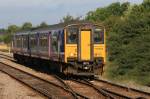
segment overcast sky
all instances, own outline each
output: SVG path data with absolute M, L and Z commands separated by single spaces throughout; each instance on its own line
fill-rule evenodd
M 114 2 L 120 1 L 121 2 L 128 1 L 132 3 L 140 3 L 144 0 L 0 0 L 0 28 L 5 28 L 9 25 L 13 24 L 20 25 L 24 23 L 25 22 L 32 22 L 34 26 L 35 25 L 39 24 L 44 21 L 48 23 L 49 24 L 54 24 L 59 22 L 62 17 L 68 14 L 75 16 L 83 16 L 89 11 L 94 10 L 99 7 L 103 7 L 108 5 Z

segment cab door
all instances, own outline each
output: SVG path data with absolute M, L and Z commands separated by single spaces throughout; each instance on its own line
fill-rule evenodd
M 79 42 L 80 48 L 80 61 L 90 61 L 91 59 L 91 30 L 81 30 L 80 35 L 79 33 L 80 37 L 80 42 L 79 40 L 80 44 Z

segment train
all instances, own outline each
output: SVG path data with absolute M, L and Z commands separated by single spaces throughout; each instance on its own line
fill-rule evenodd
M 102 75 L 104 66 L 106 62 L 106 39 L 105 41 L 106 35 L 106 31 L 104 26 L 90 22 L 79 22 L 81 23 L 60 24 L 51 25 L 45 28 L 38 28 L 26 31 L 20 32 L 18 32 L 13 35 L 12 46 L 13 57 L 18 61 L 24 61 L 29 62 L 27 61 L 36 62 L 43 62 L 42 60 L 46 61 L 49 63 L 54 63 L 58 65 L 48 65 L 51 69 L 64 74 L 67 75 L 89 76 L 91 76 Z

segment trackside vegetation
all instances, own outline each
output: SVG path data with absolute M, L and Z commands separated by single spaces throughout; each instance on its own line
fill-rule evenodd
M 0 32 L 3 33 L 4 33 L 4 35 L 0 35 L 0 42 L 4 42 L 5 44 L 10 45 L 12 39 L 12 35 L 18 31 L 24 31 L 29 30 L 33 28 L 40 28 L 47 27 L 48 26 L 46 22 L 43 22 L 39 25 L 35 27 L 33 27 L 31 22 L 26 22 L 21 26 L 13 25 L 9 25 L 7 29 L 0 29 Z
M 119 2 L 115 3 L 112 4 L 107 7 L 103 8 L 99 8 L 95 11 L 92 11 L 88 13 L 86 19 L 97 22 L 95 21 L 101 21 L 106 27 L 108 31 L 107 32 L 107 39 L 108 63 L 105 72 L 107 76 L 108 77 L 113 80 L 129 80 L 145 85 L 150 86 L 150 0 L 144 0 L 142 4 L 136 5 L 131 5 L 128 2 L 121 4 Z

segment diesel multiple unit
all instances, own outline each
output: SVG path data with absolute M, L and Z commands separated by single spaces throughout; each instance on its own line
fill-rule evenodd
M 47 60 L 45 61 L 54 62 L 58 65 L 50 65 L 51 68 L 56 68 L 54 69 L 65 74 L 82 75 L 88 75 L 92 76 L 101 74 L 103 71 L 103 67 L 105 63 L 106 58 L 106 54 L 105 49 L 106 51 L 105 36 L 105 28 L 99 25 L 98 25 L 91 23 L 79 23 L 77 24 L 73 24 L 63 25 L 59 24 L 55 25 L 52 25 L 46 28 L 41 29 L 37 29 L 30 31 L 20 32 L 13 35 L 13 45 L 12 49 L 14 56 L 15 59 L 19 61 L 30 61 L 30 59 L 34 59 L 34 61 Z

